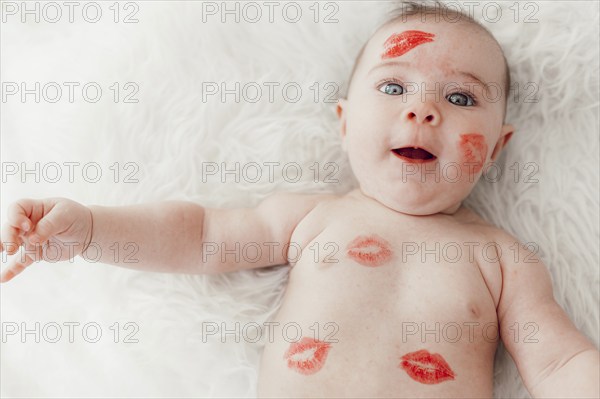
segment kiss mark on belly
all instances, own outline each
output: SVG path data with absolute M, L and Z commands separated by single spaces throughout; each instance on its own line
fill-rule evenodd
M 399 57 L 417 46 L 425 43 L 432 42 L 435 35 L 430 33 L 414 30 L 410 30 L 397 34 L 393 34 L 385 41 L 384 46 L 385 51 L 381 56 L 382 59 Z
M 460 150 L 463 158 L 463 169 L 468 172 L 477 173 L 481 170 L 485 162 L 487 155 L 487 145 L 485 141 L 485 137 L 483 135 L 476 133 L 469 134 L 462 134 L 460 137 L 461 139 L 458 144 Z
M 370 236 L 359 236 L 347 245 L 347 255 L 360 264 L 369 267 L 377 267 L 389 261 L 392 256 L 392 252 L 390 248 L 390 244 L 384 239 L 374 234 Z
M 331 346 L 329 343 L 306 337 L 303 337 L 299 342 L 292 343 L 284 355 L 284 357 L 287 361 L 288 368 L 289 368 L 301 374 L 308 375 L 314 374 L 322 368 L 324 364 Z
M 454 380 L 455 374 L 443 357 L 439 354 L 432 354 L 425 350 L 420 350 L 415 352 L 409 353 L 403 356 L 399 365 L 412 379 L 423 384 L 437 384 L 449 380 Z

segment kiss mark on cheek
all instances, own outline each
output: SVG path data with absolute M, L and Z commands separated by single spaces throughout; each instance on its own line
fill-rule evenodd
M 384 42 L 384 53 L 380 56 L 383 59 L 399 57 L 417 46 L 425 43 L 432 42 L 435 35 L 430 33 L 414 30 L 410 30 L 401 33 L 392 35 Z
M 425 350 L 420 350 L 415 352 L 409 353 L 403 356 L 399 365 L 412 379 L 423 384 L 437 384 L 449 380 L 455 380 L 455 374 L 443 357 L 439 354 L 432 354 Z
M 347 256 L 364 266 L 371 267 L 376 267 L 388 262 L 392 257 L 393 254 L 390 248 L 390 244 L 384 239 L 374 234 L 370 236 L 359 236 L 347 245 Z
M 304 337 L 299 341 L 291 344 L 289 348 L 284 355 L 284 359 L 286 359 L 288 368 L 301 374 L 308 375 L 314 374 L 320 370 L 324 364 L 331 346 L 329 343 L 306 337 Z
M 487 155 L 487 150 L 488 148 L 483 135 L 475 133 L 470 134 L 461 134 L 459 144 L 458 142 L 459 149 L 462 155 L 463 167 L 466 170 L 472 173 L 478 173 L 482 168 L 485 162 Z

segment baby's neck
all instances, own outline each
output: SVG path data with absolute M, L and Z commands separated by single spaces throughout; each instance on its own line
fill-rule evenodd
M 439 213 L 449 215 L 453 215 L 460 209 L 462 205 L 462 201 L 453 206 Z
M 401 212 L 395 209 L 389 207 L 382 203 L 376 199 L 364 193 L 360 188 L 355 188 L 350 194 L 360 197 L 369 201 L 374 201 L 381 205 L 385 206 L 390 209 L 396 212 L 403 213 L 409 216 L 422 216 L 420 215 L 416 215 L 408 213 Z M 455 215 L 461 209 L 462 205 L 462 201 L 459 202 L 437 213 L 427 216 L 440 215 L 447 215 L 451 216 Z

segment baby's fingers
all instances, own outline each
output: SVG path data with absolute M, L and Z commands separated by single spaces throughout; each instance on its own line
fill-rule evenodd
M 16 236 L 24 237 L 26 235 L 31 243 L 42 243 L 48 240 L 52 236 L 64 230 L 64 212 L 57 212 L 55 208 L 58 199 L 52 198 L 40 200 L 32 199 L 21 199 L 9 206 L 7 213 L 7 221 L 3 227 L 3 240 L 17 242 Z
M 32 222 L 28 216 L 32 212 L 32 208 L 36 205 L 36 201 L 28 199 L 22 199 L 8 206 L 7 213 L 7 224 L 24 232 L 31 230 L 32 226 Z
M 8 208 L 6 222 L 2 225 L 2 229 L 0 237 L 0 252 L 7 250 L 7 254 L 14 254 L 22 243 L 22 236 L 32 229 L 32 222 L 29 218 L 25 206 L 31 206 L 32 200 L 25 199 L 12 204 Z
M 18 229 L 7 224 L 5 224 L 2 228 L 0 236 L 1 250 L 2 252 L 6 250 L 7 254 L 11 255 L 15 254 L 23 243 L 22 235 L 22 230 Z
M 0 275 L 0 283 L 4 283 L 9 281 L 22 272 L 26 268 L 35 261 L 30 256 L 25 254 L 24 251 L 20 251 L 19 254 L 12 259 L 11 260 L 6 268 Z

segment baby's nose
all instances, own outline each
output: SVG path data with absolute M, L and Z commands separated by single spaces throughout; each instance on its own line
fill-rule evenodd
M 424 117 L 418 117 L 416 113 L 412 111 L 408 113 L 408 119 L 410 120 L 414 120 L 419 123 L 431 123 L 435 119 L 434 115 L 430 114 L 424 114 Z
M 413 107 L 408 109 L 404 111 L 403 119 L 409 122 L 420 124 L 428 124 L 434 126 L 438 124 L 440 119 L 440 115 L 435 108 L 430 106 L 423 105 L 419 107 Z

